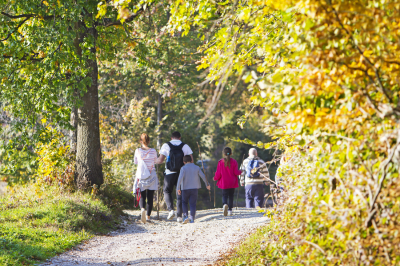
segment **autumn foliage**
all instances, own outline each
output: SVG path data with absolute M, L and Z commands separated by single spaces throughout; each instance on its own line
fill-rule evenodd
M 172 8 L 173 17 L 169 25 L 172 32 L 183 30 L 187 33 L 191 27 L 208 27 L 214 34 L 201 49 L 205 53 L 199 67 L 209 69 L 209 81 L 223 82 L 227 74 L 244 78 L 253 92 L 253 103 L 265 108 L 270 112 L 265 118 L 265 132 L 276 137 L 277 141 L 271 144 L 253 143 L 261 148 L 278 148 L 286 150 L 278 173 L 289 190 L 289 198 L 285 206 L 269 213 L 272 218 L 265 252 L 259 255 L 259 262 L 275 265 L 395 265 L 400 264 L 400 207 L 399 194 L 400 132 L 398 127 L 400 115 L 399 86 L 400 1 L 315 1 L 311 0 L 291 1 L 229 1 L 221 3 L 201 1 L 176 1 Z

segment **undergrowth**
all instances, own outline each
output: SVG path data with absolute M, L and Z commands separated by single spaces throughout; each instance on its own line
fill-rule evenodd
M 123 209 L 132 207 L 133 199 L 130 194 L 113 185 L 103 185 L 97 193 L 67 192 L 55 186 L 38 188 L 35 184 L 14 190 L 18 192 L 12 193 L 6 197 L 0 199 L 0 265 L 31 265 L 39 263 L 69 249 L 96 234 L 105 234 L 110 230 L 116 227 Z

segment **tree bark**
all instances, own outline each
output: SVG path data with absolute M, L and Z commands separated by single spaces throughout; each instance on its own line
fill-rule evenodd
M 73 106 L 71 111 L 70 122 L 71 126 L 73 126 L 73 128 L 74 129 L 70 130 L 70 147 L 71 151 L 74 155 L 76 154 L 77 142 L 77 107 L 75 106 Z
M 157 149 L 159 150 L 161 148 L 162 142 L 162 132 L 160 127 L 162 119 L 162 96 L 159 92 L 158 97 L 158 101 L 157 118 L 157 124 L 159 127 L 159 133 L 157 137 Z
M 104 182 L 103 178 L 101 158 L 100 132 L 99 125 L 99 110 L 98 87 L 98 67 L 96 57 L 96 49 L 97 31 L 95 27 L 86 29 L 86 34 L 91 35 L 94 39 L 94 47 L 91 48 L 92 58 L 86 61 L 87 65 L 86 66 L 91 70 L 89 74 L 92 80 L 91 85 L 87 86 L 87 91 L 81 99 L 82 104 L 77 111 L 77 139 L 76 162 L 76 182 L 79 189 L 85 189 L 95 184 L 99 186 Z

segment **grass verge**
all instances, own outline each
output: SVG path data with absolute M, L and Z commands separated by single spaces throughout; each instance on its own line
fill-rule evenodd
M 133 205 L 133 196 L 115 186 L 104 186 L 96 196 L 80 192 L 68 193 L 55 187 L 48 187 L 39 189 L 33 185 L 17 189 L 18 192 L 0 199 L 0 265 L 34 265 L 65 251 L 97 234 L 104 234 L 116 227 L 123 209 Z
M 227 265 L 231 266 L 244 265 L 266 265 L 265 260 L 265 235 L 268 229 L 268 226 L 257 229 L 258 230 L 253 233 L 248 236 L 239 246 L 233 249 L 219 260 L 214 264 L 218 266 Z

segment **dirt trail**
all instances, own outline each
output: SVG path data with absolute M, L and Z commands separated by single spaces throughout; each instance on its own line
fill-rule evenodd
M 210 265 L 231 248 L 233 244 L 243 239 L 256 228 L 265 224 L 270 220 L 254 210 L 239 208 L 232 216 L 224 217 L 221 210 L 205 210 L 197 212 L 195 223 L 183 224 L 166 220 L 167 212 L 160 212 L 160 220 L 154 220 L 150 223 L 143 224 L 134 220 L 139 215 L 139 211 L 127 211 L 131 219 L 123 221 L 123 228 L 113 232 L 106 236 L 96 237 L 68 252 L 60 255 L 43 264 L 48 265 L 123 265 Z

